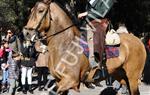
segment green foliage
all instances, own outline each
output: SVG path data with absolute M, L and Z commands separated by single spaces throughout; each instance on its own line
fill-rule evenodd
M 33 5 L 39 0 L 0 0 L 0 27 L 4 27 L 5 28 L 4 30 L 8 29 L 9 28 L 20 30 L 21 30 L 23 26 L 24 26 L 28 16 L 30 10 Z
M 113 7 L 108 15 L 109 18 L 114 22 L 114 26 L 117 26 L 117 23 L 120 22 L 125 22 L 125 23 L 129 29 L 137 34 L 138 34 L 141 32 L 149 31 L 150 21 L 150 10 L 149 12 L 150 6 L 149 0 L 116 0 L 117 2 Z M 0 0 L 0 27 L 2 26 L 7 29 L 8 28 L 12 28 L 12 27 L 16 29 L 22 30 L 22 28 L 26 23 L 28 19 L 30 12 L 31 8 L 34 6 L 37 1 L 42 1 L 40 0 Z M 72 0 L 68 0 L 69 2 Z M 80 1 L 84 1 L 86 0 L 82 0 Z M 82 5 L 81 7 L 83 7 Z M 146 1 L 148 2 L 145 2 Z

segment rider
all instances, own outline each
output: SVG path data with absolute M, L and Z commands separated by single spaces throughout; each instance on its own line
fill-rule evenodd
M 112 1 L 114 0 L 109 0 L 108 2 L 100 0 L 89 0 L 91 1 L 87 2 L 86 7 L 85 6 L 86 10 L 86 11 L 79 14 L 78 13 L 78 18 L 83 19 L 83 22 L 82 23 L 84 27 L 86 23 L 91 27 L 93 27 L 97 29 L 93 31 L 94 49 L 94 57 L 96 62 L 99 63 L 99 67 L 102 68 L 102 64 L 100 63 L 103 63 L 103 56 L 105 56 L 103 52 L 104 52 L 105 38 L 105 32 L 108 24 L 108 20 L 104 19 L 103 19 L 106 15 L 112 6 L 114 2 Z M 95 80 L 100 78 L 101 77 L 106 77 L 107 72 L 104 74 L 103 72 L 107 70 L 101 70 L 103 71 L 99 71 L 99 73 L 94 76 L 94 78 Z M 88 23 L 88 19 L 92 24 L 94 26 L 92 26 Z M 85 33 L 82 33 L 87 35 L 87 32 L 86 31 L 82 31 Z M 100 85 L 99 82 L 98 85 Z

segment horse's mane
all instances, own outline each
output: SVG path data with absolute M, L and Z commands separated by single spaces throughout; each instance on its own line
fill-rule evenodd
M 64 11 L 74 24 L 77 24 L 78 22 L 77 16 L 75 12 L 73 12 L 73 10 L 69 3 L 67 1 L 63 0 L 52 0 L 52 2 L 54 2 Z M 68 5 L 68 7 L 65 6 Z M 68 10 L 68 8 L 69 8 L 69 9 Z

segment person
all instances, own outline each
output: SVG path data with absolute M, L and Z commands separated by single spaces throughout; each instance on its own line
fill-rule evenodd
M 38 73 L 38 83 L 39 91 L 42 91 L 43 87 L 42 89 L 42 82 L 45 84 L 44 85 L 44 89 L 46 92 L 47 88 L 46 90 L 45 86 L 47 82 L 47 78 L 49 71 L 48 73 L 49 69 L 48 71 L 48 65 L 49 53 L 47 49 L 47 47 L 44 43 L 43 45 L 43 42 L 39 41 L 35 43 L 35 48 L 38 53 L 39 53 L 38 56 L 37 60 L 36 61 L 36 66 Z M 42 76 L 43 77 L 43 81 L 42 80 Z
M 4 40 L 6 40 L 8 42 L 10 49 L 11 47 L 13 51 L 21 55 L 19 56 L 22 56 L 22 49 L 23 51 L 21 39 L 18 38 L 21 36 L 16 35 L 14 31 L 12 29 L 8 29 L 10 30 L 7 30 L 7 34 Z M 22 87 L 21 80 L 21 71 L 19 74 L 19 86 Z M 21 63 L 20 65 L 21 60 L 19 58 L 16 62 L 18 63 L 16 63 L 19 67 L 20 69 L 21 67 Z M 20 89 L 16 90 L 19 91 L 19 90 Z M 23 40 L 23 37 L 22 38 Z
M 16 62 L 16 61 L 20 59 L 20 58 L 19 54 L 16 53 L 12 51 L 12 55 L 10 59 L 8 61 L 8 78 L 10 85 L 8 93 L 10 95 L 14 95 L 15 93 L 16 87 L 18 86 L 18 82 L 17 79 L 18 81 L 19 72 L 19 68 Z
M 105 40 L 105 32 L 108 26 L 109 22 L 109 20 L 105 18 L 104 18 L 112 6 L 111 4 L 108 9 L 106 7 L 104 3 L 106 3 L 106 2 L 99 0 L 90 0 L 86 5 L 86 9 L 85 11 L 78 14 L 78 18 L 82 20 L 83 19 L 84 19 L 82 23 L 83 23 L 83 27 L 84 26 L 87 27 L 84 24 L 87 24 L 92 30 L 89 30 L 93 32 L 93 38 L 92 36 L 93 42 L 93 48 L 94 48 L 93 52 L 91 56 L 94 56 L 95 61 L 100 65 L 101 65 L 103 57 L 104 48 Z M 83 33 L 80 33 L 84 35 L 88 35 L 90 34 L 86 31 L 90 31 L 88 30 L 83 30 Z M 91 23 L 92 24 L 88 24 L 90 23 L 85 20 L 88 19 Z M 101 14 L 103 13 L 104 10 L 105 12 L 105 14 Z M 95 29 L 92 28 L 94 27 Z M 92 51 L 91 49 L 90 51 Z
M 24 41 L 24 51 L 22 51 L 23 55 L 23 58 L 21 64 L 21 78 L 22 88 L 22 92 L 25 94 L 27 94 L 26 84 L 28 87 L 28 91 L 32 94 L 33 94 L 32 85 L 32 72 L 33 68 L 35 65 L 35 59 L 36 61 L 35 55 L 37 55 L 33 52 L 35 51 L 33 45 L 31 45 L 30 41 Z M 27 85 L 26 82 L 26 76 L 27 78 Z
M 149 37 L 147 44 L 147 48 L 149 51 L 150 53 L 150 39 Z
M 84 24 L 88 24 L 86 25 L 91 28 L 90 31 L 94 32 L 93 33 L 93 38 L 92 36 L 93 42 L 93 50 L 89 50 L 94 52 L 90 52 L 92 53 L 90 57 L 91 59 L 94 55 L 94 59 L 97 64 L 98 62 L 98 66 L 100 69 L 99 74 L 95 75 L 96 76 L 92 78 L 96 81 L 100 78 L 103 77 L 105 78 L 108 77 L 108 73 L 106 69 L 105 71 L 105 64 L 102 64 L 106 62 L 104 47 L 105 45 L 105 30 L 106 32 L 109 25 L 110 24 L 111 24 L 108 18 L 106 20 L 106 15 L 107 15 L 110 9 L 113 5 L 114 4 L 113 0 L 111 0 L 108 2 L 107 2 L 100 0 L 89 0 L 89 1 L 86 5 L 86 11 L 82 12 L 78 14 L 78 18 L 82 20 L 83 26 Z M 82 34 L 87 34 L 88 37 L 89 33 L 90 32 L 86 32 L 89 31 L 89 30 L 86 31 L 84 29 Z M 98 82 L 96 82 L 97 87 L 102 85 Z M 88 41 L 90 40 L 88 39 L 87 39 Z M 89 23 L 90 20 L 90 25 Z M 85 19 L 83 20 L 81 19 Z M 89 38 L 91 38 L 90 36 Z
M 21 44 L 18 38 L 14 33 L 13 31 L 9 30 L 7 32 L 6 39 L 4 39 L 8 42 L 10 49 L 11 47 L 13 51 L 17 53 L 21 53 Z
M 2 93 L 6 87 L 5 88 L 7 79 L 8 73 L 8 71 L 6 67 L 5 68 L 7 61 L 5 60 L 7 60 L 5 55 L 6 55 L 5 51 L 4 42 L 1 43 L 0 54 L 0 63 L 2 71 L 2 88 L 1 86 Z

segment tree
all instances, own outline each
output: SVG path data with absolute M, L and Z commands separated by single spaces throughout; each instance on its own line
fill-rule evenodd
M 9 28 L 14 29 L 19 31 L 22 30 L 22 29 L 25 24 L 30 10 L 33 5 L 39 0 L 0 0 L 0 13 L 1 11 L 0 16 L 0 27 L 4 27 L 4 31 L 8 29 Z
M 148 21 L 148 19 L 147 15 L 148 11 L 147 7 L 145 7 L 144 1 L 150 2 L 150 1 L 146 0 L 131 0 L 133 1 L 129 0 L 117 0 L 117 1 L 116 5 L 115 3 L 109 14 L 108 13 L 108 17 L 112 20 L 114 26 L 117 26 L 118 22 L 122 22 L 125 23 L 129 31 L 133 31 L 131 32 L 133 33 L 137 36 L 139 36 L 142 32 L 146 32 L 145 30 L 145 26 Z

